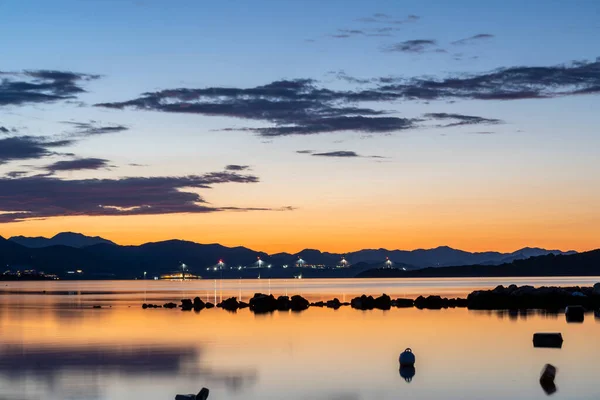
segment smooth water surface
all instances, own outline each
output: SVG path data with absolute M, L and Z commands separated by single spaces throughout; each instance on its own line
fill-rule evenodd
M 450 297 L 463 296 L 476 288 L 492 288 L 498 284 L 569 285 L 592 285 L 600 278 L 576 278 L 328 280 L 278 280 L 157 282 L 153 281 L 0 282 L 0 400 L 67 399 L 121 400 L 139 398 L 154 400 L 173 399 L 176 393 L 196 393 L 203 385 L 211 389 L 210 399 L 326 399 L 349 400 L 386 399 L 537 399 L 547 398 L 538 381 L 541 369 L 547 362 L 558 366 L 557 391 L 550 397 L 558 399 L 597 399 L 600 395 L 597 379 L 600 350 L 600 323 L 589 313 L 583 324 L 567 324 L 563 314 L 482 312 L 455 309 L 435 311 L 411 309 L 359 311 L 344 307 L 338 310 L 312 308 L 302 313 L 278 312 L 268 315 L 255 315 L 246 309 L 233 314 L 217 308 L 196 313 L 162 309 L 141 310 L 142 301 L 160 303 L 198 295 L 213 302 L 233 295 L 247 300 L 253 293 L 300 294 L 313 300 L 326 300 L 335 296 L 347 300 L 358 294 L 388 294 L 393 297 L 438 294 Z M 565 341 L 562 349 L 533 349 L 533 332 L 562 332 Z M 409 383 L 398 372 L 398 354 L 410 346 L 417 356 L 416 374 Z M 102 309 L 92 309 L 92 305 L 102 305 Z

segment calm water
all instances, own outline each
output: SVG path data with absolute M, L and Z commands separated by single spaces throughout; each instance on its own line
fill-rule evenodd
M 277 312 L 271 315 L 256 316 L 244 309 L 235 314 L 216 309 L 185 313 L 178 310 L 141 310 L 142 301 L 159 303 L 197 295 L 212 301 L 235 295 L 246 300 L 256 291 L 303 296 L 316 300 L 338 297 L 345 300 L 362 293 L 412 297 L 422 294 L 461 296 L 477 288 L 491 288 L 498 284 L 569 285 L 592 285 L 600 278 L 505 279 L 317 280 L 188 281 L 184 282 L 127 281 L 109 282 L 40 282 L 2 283 L 0 289 L 0 400 L 67 399 L 123 400 L 137 398 L 154 400 L 173 399 L 176 393 L 196 393 L 203 385 L 211 389 L 210 399 L 329 399 L 344 400 L 393 399 L 541 399 L 546 397 L 537 380 L 545 362 L 558 366 L 557 390 L 552 399 L 598 399 L 600 392 L 597 376 L 600 357 L 600 323 L 589 313 L 583 324 L 566 324 L 563 315 L 488 313 L 461 309 L 434 311 L 410 309 L 362 312 L 346 308 L 335 310 L 312 308 L 300 314 Z M 562 349 L 533 349 L 531 338 L 536 331 L 562 332 L 565 342 Z M 407 346 L 417 354 L 416 374 L 409 384 L 398 374 L 398 354 Z M 103 309 L 90 309 L 98 303 Z

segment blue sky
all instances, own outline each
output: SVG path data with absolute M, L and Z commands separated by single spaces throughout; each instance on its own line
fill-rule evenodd
M 343 93 L 378 88 L 376 81 L 361 84 L 343 78 L 372 79 L 392 77 L 398 82 L 413 78 L 436 81 L 452 77 L 480 76 L 500 68 L 573 66 L 572 61 L 595 62 L 600 55 L 600 4 L 596 1 L 354 1 L 138 1 L 6 1 L 0 1 L 0 47 L 2 55 L 1 69 L 11 81 L 23 80 L 22 71 L 51 70 L 101 75 L 78 84 L 84 91 L 71 100 L 0 105 L 0 125 L 13 130 L 12 137 L 33 136 L 45 141 L 74 136 L 76 129 L 64 121 L 127 128 L 115 134 L 92 135 L 40 156 L 0 162 L 0 173 L 26 171 L 20 179 L 39 175 L 51 163 L 75 159 L 106 159 L 103 168 L 55 170 L 42 179 L 58 179 L 58 189 L 75 180 L 198 175 L 222 170 L 226 164 L 249 165 L 244 171 L 261 181 L 255 184 L 219 184 L 193 189 L 213 207 L 235 207 L 248 212 L 235 213 L 188 209 L 133 215 L 99 215 L 93 210 L 75 210 L 60 199 L 49 200 L 39 218 L 10 219 L 0 227 L 0 234 L 30 232 L 46 234 L 65 229 L 82 230 L 82 216 L 94 216 L 94 224 L 87 230 L 129 242 L 179 236 L 177 215 L 192 211 L 184 238 L 287 250 L 305 247 L 295 225 L 307 223 L 314 236 L 311 246 L 319 247 L 347 214 L 364 224 L 366 232 L 389 232 L 374 235 L 371 244 L 402 248 L 448 244 L 472 248 L 513 248 L 523 245 L 586 249 L 596 246 L 592 223 L 600 219 L 594 205 L 600 198 L 598 186 L 598 95 L 566 95 L 505 101 L 446 96 L 429 99 L 398 98 L 393 100 L 358 102 L 353 106 L 388 112 L 388 116 L 411 119 L 411 129 L 385 130 L 338 129 L 325 133 L 264 137 L 256 130 L 274 125 L 269 118 L 170 112 L 126 106 L 97 108 L 98 102 L 115 104 L 141 98 L 141 93 L 180 88 L 251 88 L 282 80 L 311 79 L 315 87 Z M 327 248 L 343 249 L 361 246 L 359 232 L 325 243 Z M 423 116 L 438 113 L 485 118 L 474 124 Z M 593 68 L 584 78 L 586 90 L 595 87 L 598 70 Z M 400 44 L 415 46 L 415 41 L 427 41 L 424 47 L 390 52 Z M 0 211 L 38 213 L 37 209 L 16 210 L 12 199 Z M 163 227 L 148 234 L 147 218 L 160 220 Z M 555 79 L 544 88 L 559 91 L 570 89 Z M 261 223 L 261 234 L 254 238 L 245 227 Z M 338 151 L 352 151 L 363 157 L 331 157 Z M 141 195 L 138 206 L 152 208 Z M 353 222 L 344 222 L 344 229 L 353 230 Z M 22 203 L 35 203 L 34 198 L 18 199 Z M 283 232 L 274 244 L 273 231 Z M 290 206 L 294 211 L 270 212 Z M 289 124 L 287 116 L 274 124 Z M 117 200 L 111 207 L 125 207 Z

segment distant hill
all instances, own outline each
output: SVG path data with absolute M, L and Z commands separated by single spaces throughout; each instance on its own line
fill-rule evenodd
M 64 232 L 56 235 L 51 238 L 39 237 L 14 236 L 9 239 L 11 241 L 29 248 L 40 248 L 59 245 L 80 248 L 100 244 L 108 244 L 115 245 L 115 243 L 97 236 L 95 237 L 86 236 L 80 233 Z
M 0 240 L 0 265 L 8 269 L 19 269 L 30 268 L 63 276 L 69 271 L 80 269 L 84 271 L 84 278 L 104 277 L 127 278 L 141 277 L 145 271 L 149 277 L 175 271 L 185 262 L 190 272 L 206 277 L 218 277 L 231 278 L 264 276 L 290 278 L 301 273 L 305 277 L 352 277 L 363 271 L 383 267 L 387 256 L 393 262 L 391 266 L 408 271 L 424 268 L 435 269 L 451 265 L 475 265 L 477 269 L 513 261 L 541 254 L 568 254 L 555 250 L 534 249 L 526 248 L 513 253 L 486 252 L 474 253 L 443 247 L 410 251 L 378 249 L 362 250 L 345 254 L 323 252 L 313 249 L 305 249 L 295 254 L 287 253 L 269 254 L 242 247 L 228 247 L 218 244 L 200 244 L 187 241 L 171 240 L 134 246 L 121 246 L 103 238 L 86 236 L 74 233 L 61 233 L 49 239 L 16 237 Z M 326 265 L 330 270 L 295 268 L 298 258 L 303 258 L 306 265 Z M 350 268 L 335 269 L 343 257 L 350 263 Z M 214 268 L 220 259 L 224 260 L 226 268 L 215 272 Z M 257 261 L 259 257 L 266 272 L 261 273 Z M 239 270 L 239 266 L 247 267 Z
M 409 271 L 404 271 L 400 269 L 384 269 L 380 268 L 367 270 L 357 274 L 357 278 L 390 278 L 394 277 L 403 278 L 426 277 L 476 277 L 541 276 L 600 276 L 600 249 L 581 253 L 556 255 L 552 254 L 539 256 L 521 260 L 516 260 L 510 263 L 498 265 L 475 265 L 434 268 L 427 268 Z

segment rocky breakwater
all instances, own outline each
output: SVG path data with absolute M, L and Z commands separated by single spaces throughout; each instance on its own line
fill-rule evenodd
M 297 295 L 292 296 L 291 298 L 287 296 L 280 296 L 276 298 L 272 295 L 267 295 L 260 293 L 256 293 L 253 298 L 251 298 L 249 302 L 250 310 L 256 313 L 265 313 L 277 311 L 302 311 L 308 309 L 310 305 L 309 301 L 301 296 Z
M 475 291 L 468 295 L 467 300 L 468 309 L 481 310 L 512 309 L 539 309 L 556 310 L 565 308 L 569 306 L 580 306 L 590 309 L 597 309 L 600 305 L 600 283 L 590 287 L 542 287 L 536 288 L 532 286 L 521 286 L 511 285 L 507 287 L 500 285 L 492 290 L 483 290 Z

